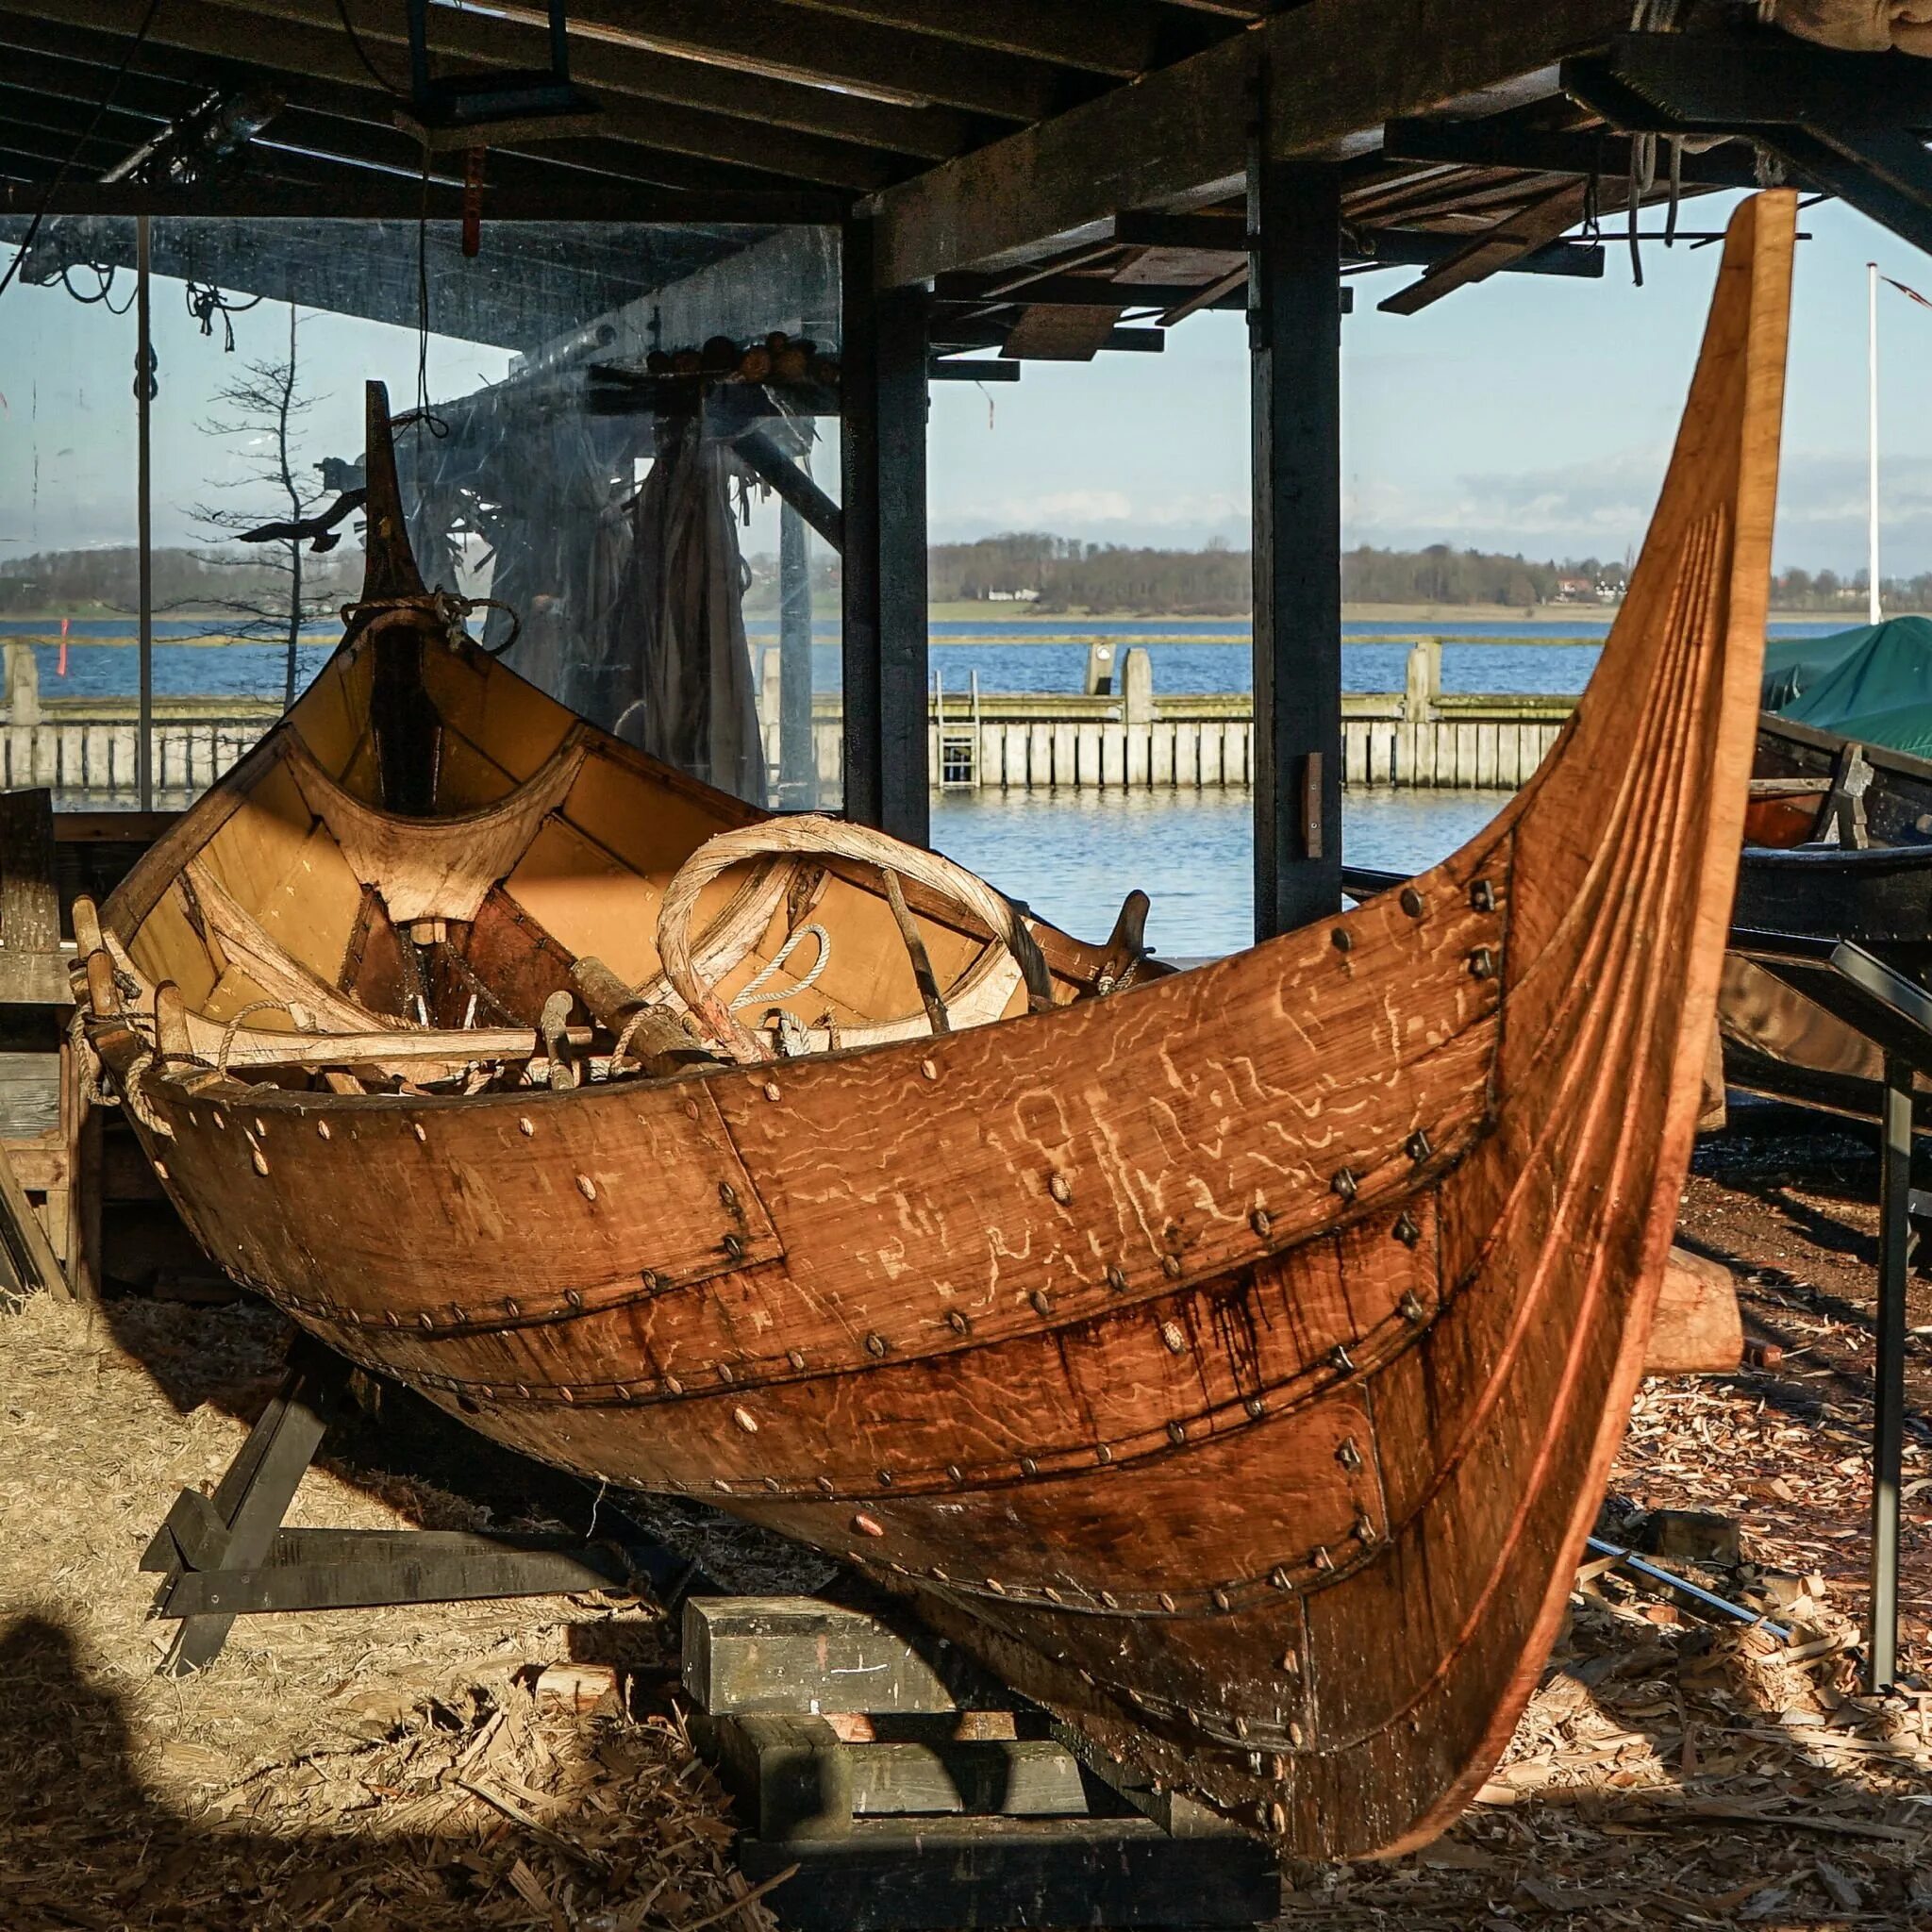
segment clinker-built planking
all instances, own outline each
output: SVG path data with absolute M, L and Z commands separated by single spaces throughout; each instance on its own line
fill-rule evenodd
M 662 960 L 650 935 L 674 871 L 718 831 L 757 846 L 758 815 L 591 733 L 446 632 L 446 614 L 392 569 L 311 693 L 108 902 L 87 976 L 92 1033 L 175 1200 L 214 1257 L 337 1349 L 421 1389 L 488 1435 L 575 1471 L 701 1497 L 845 1557 L 1113 1755 L 1316 1857 L 1394 1851 L 1439 1831 L 1498 1757 L 1550 1643 L 1638 1379 L 1694 1123 L 1744 806 L 1766 596 L 1793 232 L 1793 197 L 1773 193 L 1737 214 L 1675 455 L 1644 553 L 1592 686 L 1536 780 L 1474 842 L 1400 891 L 1188 974 L 1136 974 L 1131 943 L 1086 948 L 1036 923 L 1045 992 L 936 891 L 908 893 L 933 984 L 979 978 L 973 1024 L 931 1038 L 899 924 L 874 871 L 839 853 L 752 858 L 706 887 L 691 961 Z M 817 984 L 754 1002 L 791 1015 L 626 1074 L 609 1007 L 568 1035 L 554 998 L 592 953 L 622 981 L 717 1014 L 810 924 L 830 936 Z M 242 968 L 186 880 L 192 861 L 260 927 Z M 493 826 L 488 877 L 467 877 L 443 819 L 469 810 Z M 481 984 L 493 1059 L 466 1049 L 458 1012 Z M 765 1059 L 775 1036 L 832 1051 Z M 425 817 L 394 809 L 434 773 Z M 373 552 L 396 536 L 376 494 Z

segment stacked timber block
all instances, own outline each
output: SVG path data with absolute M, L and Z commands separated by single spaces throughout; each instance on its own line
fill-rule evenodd
M 77 893 L 104 898 L 170 821 L 168 815 L 125 812 L 55 813 L 51 791 L 0 791 L 0 1288 L 64 1287 L 79 1297 L 95 1294 L 101 1283 L 102 1205 L 108 1198 L 166 1204 L 131 1134 L 105 1131 L 111 1115 L 90 1104 L 83 1074 L 69 1047 L 72 907 Z M 38 1245 L 47 1251 L 38 1263 L 22 1257 Z
M 694 1706 L 692 1735 L 736 1800 L 745 1830 L 738 1855 L 746 1878 L 760 1884 L 796 1867 L 765 1900 L 793 1932 L 921 1932 L 921 1928 L 1117 1925 L 1247 1926 L 1279 1915 L 1281 1885 L 1274 1851 L 1186 1799 L 1159 1792 L 977 1671 L 957 1649 L 922 1633 L 910 1639 L 874 1616 L 812 1598 L 691 1597 L 683 1614 L 683 1683 Z

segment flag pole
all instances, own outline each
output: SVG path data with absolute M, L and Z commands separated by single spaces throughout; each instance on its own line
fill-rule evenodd
M 1879 416 L 1878 408 L 1877 263 L 1868 261 L 1868 622 L 1874 626 L 1882 621 L 1880 588 L 1878 446 Z

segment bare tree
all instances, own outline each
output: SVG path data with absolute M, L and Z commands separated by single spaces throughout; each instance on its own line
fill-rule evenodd
M 288 353 L 284 361 L 250 363 L 214 393 L 225 413 L 200 425 L 205 436 L 238 439 L 261 451 L 258 466 L 216 487 L 252 492 L 250 508 L 196 505 L 190 513 L 194 525 L 225 547 L 207 558 L 237 572 L 237 595 L 216 601 L 214 608 L 229 618 L 231 634 L 251 639 L 285 641 L 284 708 L 295 696 L 300 637 L 306 624 L 326 610 L 341 588 L 328 563 L 308 568 L 304 537 L 279 538 L 241 550 L 230 547 L 237 534 L 267 523 L 259 491 L 263 484 L 279 491 L 287 508 L 286 524 L 300 524 L 333 492 L 298 480 L 316 467 L 301 461 L 302 422 L 319 399 L 298 392 L 297 308 L 290 304 Z

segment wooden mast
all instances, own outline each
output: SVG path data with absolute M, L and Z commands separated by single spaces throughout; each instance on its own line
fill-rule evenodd
M 376 604 L 427 595 L 409 543 L 397 474 L 386 384 L 371 380 L 365 387 L 365 491 L 366 546 L 362 603 Z
M 361 613 L 375 654 L 370 709 L 382 803 L 388 809 L 410 817 L 425 817 L 434 812 L 441 720 L 423 682 L 422 653 L 441 625 L 428 608 L 428 595 L 409 541 L 396 465 L 386 385 L 370 380 L 365 391 L 365 565 Z M 383 614 L 384 607 L 402 606 L 407 613 Z

